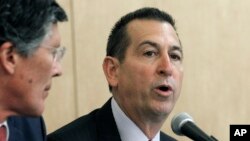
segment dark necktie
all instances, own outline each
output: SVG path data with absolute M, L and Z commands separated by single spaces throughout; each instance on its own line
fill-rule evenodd
M 6 133 L 7 135 L 6 131 L 6 127 L 4 125 L 0 127 L 0 141 L 6 141 Z

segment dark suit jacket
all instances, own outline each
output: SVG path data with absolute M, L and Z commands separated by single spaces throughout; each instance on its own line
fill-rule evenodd
M 44 122 L 42 117 L 33 118 L 31 117 L 22 117 L 16 116 L 14 117 L 9 117 L 7 121 L 10 133 L 9 131 L 9 141 L 46 141 L 46 131 Z
M 93 111 L 87 115 L 81 117 L 72 122 L 56 131 L 48 135 L 47 141 L 51 141 L 121 141 L 119 133 L 112 113 L 111 104 L 111 99 L 101 108 Z M 163 141 L 174 141 L 176 140 L 167 135 L 162 132 L 161 132 L 160 136 L 160 140 Z

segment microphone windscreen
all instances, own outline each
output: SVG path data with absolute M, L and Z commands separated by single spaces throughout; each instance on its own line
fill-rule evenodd
M 184 112 L 183 112 L 181 113 L 180 113 L 174 116 L 171 122 L 171 127 L 174 133 L 178 134 L 179 135 L 183 135 L 181 129 L 184 124 L 189 121 L 192 122 L 194 122 L 192 117 L 188 114 Z

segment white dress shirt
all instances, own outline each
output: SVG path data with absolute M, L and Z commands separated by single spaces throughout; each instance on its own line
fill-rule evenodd
M 122 111 L 117 103 L 114 98 L 112 98 L 111 103 L 112 112 L 118 129 L 120 136 L 122 141 L 148 141 L 149 139 L 147 137 L 133 121 L 127 117 L 123 111 Z M 160 130 L 156 135 L 151 141 L 160 141 Z
M 7 136 L 6 135 L 7 139 L 6 137 L 7 141 L 8 141 L 9 137 L 9 128 L 7 122 L 8 121 L 3 121 L 5 122 L 0 123 L 0 127 L 5 126 L 6 130 Z

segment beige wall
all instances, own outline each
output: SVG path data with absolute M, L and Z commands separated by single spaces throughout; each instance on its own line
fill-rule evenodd
M 185 141 L 190 140 L 184 137 L 179 137 L 174 135 L 170 128 L 170 122 L 173 116 L 178 113 L 184 111 L 188 112 L 194 119 L 198 125 L 208 133 L 216 136 L 219 140 L 224 141 L 229 140 L 229 124 L 250 124 L 250 105 L 248 102 L 250 98 L 250 77 L 247 72 L 250 72 L 249 54 L 250 50 L 249 44 L 250 24 L 250 1 L 242 0 L 191 0 L 187 1 L 181 0 L 106 0 L 58 0 L 66 10 L 69 16 L 69 22 L 60 25 L 63 43 L 67 48 L 67 53 L 63 61 L 64 75 L 60 78 L 56 78 L 52 89 L 46 103 L 46 109 L 44 115 L 49 133 L 50 132 L 98 107 L 102 106 L 111 95 L 108 91 L 107 84 L 101 67 L 105 52 L 107 37 L 114 23 L 123 15 L 138 8 L 145 6 L 154 6 L 171 13 L 176 20 L 178 30 L 184 49 L 184 57 L 185 74 L 182 92 L 181 96 L 173 112 L 161 129 L 180 140 Z

